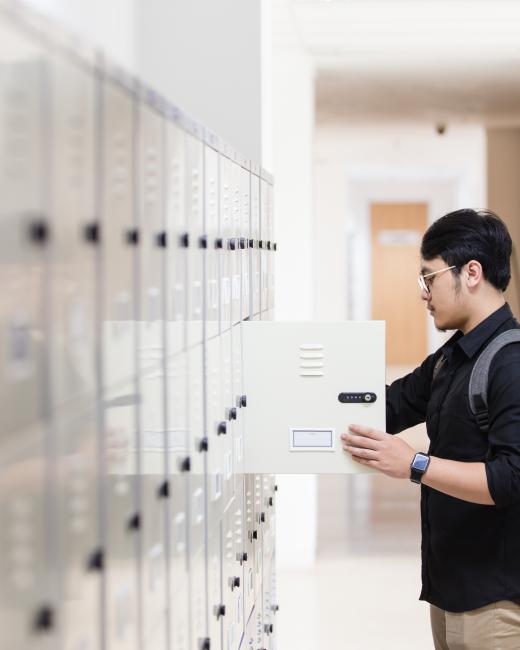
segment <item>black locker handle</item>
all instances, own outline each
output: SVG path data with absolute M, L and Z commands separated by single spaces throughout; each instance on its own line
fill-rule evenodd
M 366 404 L 373 403 L 377 400 L 377 395 L 372 392 L 343 392 L 338 395 L 339 402 L 344 403 L 362 403 Z

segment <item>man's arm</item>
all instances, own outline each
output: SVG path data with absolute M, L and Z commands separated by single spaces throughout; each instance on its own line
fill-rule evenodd
M 356 462 L 373 468 L 393 478 L 410 478 L 410 466 L 416 452 L 411 446 L 402 439 L 381 431 L 360 425 L 350 425 L 350 433 L 342 435 L 343 447 Z M 422 480 L 423 484 L 456 498 L 483 505 L 495 505 L 489 490 L 485 464 L 480 462 L 469 463 L 431 457 L 430 464 Z

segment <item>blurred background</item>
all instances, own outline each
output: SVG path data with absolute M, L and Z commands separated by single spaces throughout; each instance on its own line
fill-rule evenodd
M 387 382 L 408 372 L 446 338 L 434 330 L 420 299 L 417 283 L 420 238 L 430 222 L 449 211 L 464 207 L 494 209 L 508 224 L 515 243 L 520 236 L 520 39 L 520 3 L 513 0 L 120 0 L 31 0 L 28 4 L 104 50 L 115 59 L 275 175 L 275 230 L 279 248 L 276 273 L 276 319 L 285 320 L 383 319 L 387 321 Z M 311 650 L 330 647 L 404 649 L 431 648 L 427 605 L 417 602 L 420 586 L 419 490 L 408 482 L 367 475 L 359 476 L 278 476 L 277 547 L 279 604 L 278 641 L 280 650 Z M 509 302 L 518 316 L 518 261 L 515 253 Z M 403 435 L 420 451 L 428 448 L 424 430 L 421 426 Z

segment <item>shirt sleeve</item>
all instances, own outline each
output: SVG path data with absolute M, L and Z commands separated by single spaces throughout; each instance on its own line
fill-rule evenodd
M 428 356 L 422 364 L 411 373 L 395 381 L 391 385 L 386 387 L 386 428 L 388 433 L 398 433 L 403 430 L 425 421 L 427 408 L 431 392 L 431 386 L 434 366 L 440 355 L 440 350 Z
M 489 449 L 485 465 L 489 491 L 497 507 L 504 507 L 520 503 L 520 344 L 512 344 L 499 351 L 493 360 L 490 368 L 488 390 L 489 431 L 488 433 Z

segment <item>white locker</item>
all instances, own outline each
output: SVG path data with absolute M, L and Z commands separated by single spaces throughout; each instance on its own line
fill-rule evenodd
M 136 99 L 133 82 L 118 71 L 111 71 L 103 85 L 103 189 L 102 224 L 103 302 L 101 318 L 102 377 L 104 417 L 103 427 L 105 482 L 102 499 L 106 568 L 104 574 L 106 628 L 104 632 L 107 650 L 126 650 L 138 647 L 139 618 L 138 599 L 138 541 L 140 512 L 138 503 L 137 412 L 138 402 L 136 368 L 136 249 L 139 239 L 135 221 L 134 191 L 135 121 Z
M 220 650 L 222 647 L 222 640 L 223 624 L 226 620 L 223 608 L 222 581 L 222 559 L 221 536 L 221 518 L 215 526 L 210 528 L 208 535 L 208 546 L 207 550 L 208 556 L 208 634 L 211 650 Z
M 139 467 L 140 478 L 141 525 L 140 562 L 141 576 L 140 601 L 142 628 L 141 644 L 144 650 L 167 648 L 166 588 L 167 551 L 165 547 L 167 510 L 164 489 L 166 480 L 165 383 L 164 360 L 165 350 L 164 338 L 165 298 L 164 286 L 165 274 L 165 247 L 166 241 L 164 203 L 164 132 L 163 103 L 152 91 L 142 88 L 138 119 L 138 216 L 140 232 L 139 291 L 138 368 L 140 402 L 139 411 L 140 459 Z
M 240 199 L 240 231 L 238 241 L 238 245 L 240 261 L 241 289 L 241 320 L 246 319 L 250 316 L 250 297 L 251 293 L 250 280 L 249 255 L 250 224 L 251 214 L 251 179 L 250 162 L 241 158 L 240 163 L 239 193 Z
M 219 251 L 217 247 L 219 228 L 219 155 L 218 151 L 219 145 L 218 138 L 206 132 L 206 144 L 204 152 L 205 214 L 205 243 L 207 248 L 206 252 L 205 277 L 205 336 L 206 340 L 218 335 L 219 329 L 219 293 L 220 289 L 219 266 Z
M 232 348 L 232 334 L 230 329 L 220 334 L 221 385 L 222 389 L 222 403 L 224 407 L 222 414 L 223 418 L 222 423 L 222 430 L 224 430 L 224 423 L 226 434 L 221 438 L 224 444 L 223 459 L 223 511 L 227 508 L 230 502 L 234 498 L 235 492 L 234 444 L 234 432 L 238 410 L 234 404 L 233 395 L 233 386 L 232 365 L 233 361 Z
M 203 273 L 204 257 L 207 245 L 207 239 L 204 233 L 204 203 L 203 199 L 204 185 L 204 145 L 202 140 L 203 134 L 200 127 L 190 120 L 185 119 L 184 123 L 187 130 L 185 138 L 185 204 L 188 239 L 188 298 L 187 313 L 188 317 L 187 342 L 188 347 L 201 344 L 203 340 L 204 296 L 204 277 Z
M 91 567 L 102 550 L 98 517 L 99 494 L 97 386 L 96 381 L 96 274 L 99 223 L 93 221 L 95 192 L 94 173 L 98 142 L 96 138 L 97 89 L 92 62 L 71 57 L 69 49 L 56 48 L 49 70 L 50 96 L 52 100 L 51 129 L 53 137 L 50 198 L 54 224 L 51 246 L 51 311 L 53 324 L 51 342 L 52 423 L 58 480 L 53 495 L 57 518 L 57 552 L 60 570 L 61 647 L 66 650 L 82 647 L 92 650 L 98 647 L 100 636 L 100 606 L 101 572 Z
M 188 502 L 189 486 L 186 462 L 188 458 L 187 413 L 187 353 L 181 353 L 167 361 L 167 397 L 166 401 L 167 427 L 167 462 L 169 479 L 165 486 L 165 492 L 168 514 L 168 534 L 169 571 L 168 588 L 169 592 L 168 609 L 170 636 L 170 645 L 172 650 L 189 650 L 189 605 L 190 601 L 189 586 L 189 521 Z
M 233 159 L 230 163 L 231 193 L 231 236 L 228 244 L 231 268 L 231 324 L 233 325 L 241 321 L 242 317 L 242 274 L 241 261 L 240 240 L 242 229 L 241 194 L 241 173 L 242 169 L 238 161 L 239 159 L 235 152 Z
M 232 151 L 224 149 L 225 153 L 221 153 L 220 160 L 220 210 L 219 233 L 217 245 L 221 251 L 220 257 L 220 268 L 219 272 L 221 285 L 220 290 L 220 332 L 223 332 L 231 327 L 232 311 L 232 255 L 235 251 L 231 250 L 232 226 L 233 186 L 232 162 L 226 154 L 232 155 Z
M 385 430 L 385 356 L 384 321 L 333 323 L 309 322 L 243 322 L 245 379 L 248 397 L 248 434 L 245 441 L 245 471 L 263 473 L 353 473 L 369 470 L 357 464 L 343 451 L 340 438 L 350 423 L 363 424 Z
M 9 43 L 9 56 L 2 59 L 0 70 L 0 218 L 2 257 L 0 276 L 2 291 L 2 308 L 0 314 L 0 402 L 1 410 L 0 459 L 0 569 L 3 576 L 0 587 L 0 648 L 7 650 L 51 649 L 57 644 L 56 625 L 58 621 L 50 547 L 54 543 L 48 491 L 50 469 L 46 452 L 48 404 L 46 394 L 47 375 L 45 359 L 47 353 L 46 290 L 48 286 L 47 257 L 48 216 L 44 202 L 44 188 L 48 186 L 48 161 L 45 145 L 47 126 L 42 120 L 45 93 L 49 90 L 44 83 L 46 59 L 38 44 L 1 13 L 0 18 L 0 43 Z
M 261 298 L 261 277 L 259 239 L 260 241 L 260 167 L 256 164 L 252 163 L 250 180 L 251 188 L 251 230 L 249 256 L 250 277 L 251 291 L 251 305 L 250 310 L 252 318 L 260 314 L 261 310 L 260 300 Z
M 206 403 L 205 408 L 208 443 L 207 464 L 207 490 L 208 512 L 208 526 L 211 531 L 218 525 L 224 510 L 224 474 L 226 453 L 231 447 L 232 432 L 228 432 L 228 422 L 224 419 L 225 411 L 221 378 L 221 341 L 219 336 L 206 341 L 206 362 L 205 366 L 206 378 Z
M 244 391 L 243 376 L 242 324 L 238 324 L 233 327 L 231 331 L 232 355 L 233 404 L 237 418 L 233 422 L 233 446 L 234 470 L 238 475 L 244 473 L 244 447 L 245 425 L 247 401 L 247 396 Z
M 244 621 L 248 621 L 252 612 L 255 602 L 255 559 L 254 555 L 255 547 L 255 541 L 253 538 L 253 532 L 255 528 L 254 509 L 254 475 L 250 474 L 244 474 L 244 554 L 242 557 L 244 564 Z
M 268 183 L 265 177 L 265 172 L 262 171 L 260 181 L 260 238 L 259 242 L 260 254 L 260 269 L 261 281 L 260 298 L 262 319 L 269 319 L 267 314 L 268 308 L 268 253 L 267 246 L 269 235 L 268 210 Z
M 185 205 L 186 199 L 185 142 L 186 134 L 179 124 L 177 112 L 173 107 L 167 107 L 166 112 L 168 117 L 166 126 L 165 145 L 166 227 L 167 261 L 166 286 L 166 345 L 168 357 L 173 357 L 185 349 L 187 344 L 187 278 L 189 237 Z

